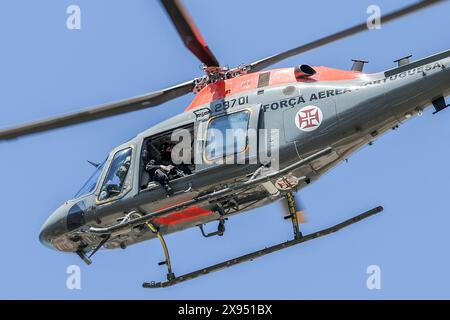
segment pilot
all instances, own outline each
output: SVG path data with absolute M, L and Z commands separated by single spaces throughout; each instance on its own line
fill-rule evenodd
M 145 169 L 149 174 L 151 180 L 156 182 L 163 186 L 169 196 L 170 195 L 172 194 L 172 189 L 169 183 L 169 178 L 166 172 L 168 172 L 173 168 L 172 166 L 168 166 L 156 164 L 156 161 L 153 159 L 151 159 L 146 166 Z
M 115 176 L 117 176 L 119 180 L 118 184 L 112 183 L 110 183 L 104 186 L 99 196 L 99 200 L 104 200 L 110 197 L 120 194 L 122 188 L 124 184 L 131 162 L 131 158 L 129 155 L 125 160 L 123 164 L 119 167 L 115 173 Z
M 120 166 L 115 174 L 119 179 L 120 180 L 120 184 L 121 186 L 124 184 L 127 173 L 131 163 L 131 158 L 129 155 L 125 160 L 123 164 Z

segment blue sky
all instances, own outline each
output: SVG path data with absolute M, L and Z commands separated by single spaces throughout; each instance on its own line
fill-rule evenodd
M 0 164 L 2 180 L 0 184 L 2 262 L 0 266 L 0 298 L 50 298 L 67 299 L 100 298 L 151 299 L 253 298 L 257 299 L 360 298 L 450 298 L 450 264 L 449 165 L 450 111 L 445 111 L 433 116 L 430 111 L 382 137 L 373 146 L 365 148 L 302 192 L 301 196 L 307 208 L 310 222 L 302 226 L 304 232 L 311 232 L 331 225 L 374 206 L 384 205 L 384 212 L 338 233 L 167 289 L 145 290 L 140 287 L 143 281 L 165 279 L 165 270 L 155 264 L 164 257 L 157 241 L 147 242 L 123 250 L 99 252 L 91 266 L 84 266 L 77 256 L 49 250 L 38 242 L 39 228 L 49 214 L 65 200 L 72 197 L 93 171 L 86 160 L 101 161 L 112 148 L 145 129 L 182 111 L 192 98 L 191 94 L 154 109 L 141 111 L 0 144 Z M 0 127 L 51 116 L 160 89 L 200 75 L 199 62 L 184 47 L 158 2 L 141 0 L 126 1 L 51 0 L 41 1 L 7 0 L 0 4 L 1 69 L 0 76 Z M 219 61 L 232 66 L 258 59 L 318 38 L 366 19 L 366 8 L 371 4 L 380 5 L 383 14 L 413 1 L 333 1 L 213 1 L 185 0 L 186 5 Z M 374 30 L 282 62 L 278 66 L 290 66 L 301 63 L 348 69 L 353 57 L 371 60 L 365 70 L 375 72 L 392 67 L 395 59 L 410 53 L 419 58 L 449 48 L 448 33 L 450 4 L 446 3 Z M 180 274 L 291 238 L 291 225 L 281 218 L 280 205 L 274 204 L 229 219 L 225 237 L 202 239 L 198 228 L 171 235 L 166 239 L 171 250 L 175 272 Z M 71 3 L 81 6 L 82 30 L 69 31 L 66 27 L 66 9 Z M 73 263 L 81 267 L 82 290 L 67 290 L 66 285 L 66 268 Z M 381 290 L 368 290 L 366 268 L 373 263 L 381 267 Z

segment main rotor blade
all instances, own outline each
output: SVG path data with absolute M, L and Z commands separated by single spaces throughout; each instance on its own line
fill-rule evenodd
M 364 31 L 368 29 L 366 21 L 359 24 L 341 31 L 314 41 L 269 57 L 256 61 L 251 64 L 251 72 L 259 71 L 269 66 L 288 58 L 311 50 L 350 36 Z M 446 1 L 447 0 L 424 0 L 417 3 L 399 9 L 381 17 L 381 23 L 387 23 L 435 4 Z
M 0 130 L 0 140 L 7 140 L 26 135 L 37 133 L 81 123 L 143 109 L 153 107 L 191 92 L 194 86 L 194 80 L 155 92 L 120 101 L 84 110 L 77 112 L 30 123 Z
M 187 11 L 181 2 L 181 0 L 161 0 L 161 2 L 172 21 L 186 47 L 202 62 L 207 66 L 219 66 L 218 61 L 210 50 L 197 27 Z

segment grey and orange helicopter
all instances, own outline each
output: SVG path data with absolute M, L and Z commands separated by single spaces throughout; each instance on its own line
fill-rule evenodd
M 193 80 L 156 92 L 62 116 L 2 130 L 0 139 L 5 140 L 156 106 L 191 92 L 197 93 L 185 112 L 154 126 L 114 149 L 103 163 L 94 165 L 97 169 L 74 198 L 67 201 L 54 212 L 43 225 L 39 235 L 41 243 L 60 251 L 77 253 L 88 265 L 98 249 L 125 248 L 130 245 L 157 237 L 161 242 L 166 259 L 158 264 L 168 266 L 167 281 L 147 282 L 142 285 L 149 288 L 166 287 L 329 234 L 382 211 L 379 206 L 334 226 L 308 235 L 302 235 L 299 228 L 301 213 L 293 193 L 314 181 L 360 148 L 433 105 L 436 113 L 448 107 L 444 99 L 450 92 L 450 49 L 413 62 L 407 56 L 396 60 L 397 66 L 381 72 L 368 74 L 363 72 L 365 60 L 355 60 L 350 70 L 305 65 L 271 70 L 264 69 L 282 60 L 367 30 L 366 22 L 281 53 L 235 68 L 221 67 L 180 1 L 162 0 L 163 5 L 186 46 L 203 64 L 204 75 Z M 205 237 L 224 235 L 227 217 L 274 202 L 284 201 L 288 210 L 285 218 L 292 222 L 294 239 L 180 276 L 174 275 L 164 235 L 197 226 Z M 380 20 L 384 24 L 444 1 L 440 0 L 426 0 L 412 4 L 385 15 Z M 180 141 L 180 132 L 189 137 L 181 153 L 184 162 L 171 163 Z M 217 221 L 217 232 L 206 233 L 203 225 Z M 158 167 L 159 177 L 148 169 L 151 162 Z M 228 136 L 231 131 L 231 138 L 223 142 L 218 135 Z M 168 151 L 171 156 L 168 163 L 162 163 Z

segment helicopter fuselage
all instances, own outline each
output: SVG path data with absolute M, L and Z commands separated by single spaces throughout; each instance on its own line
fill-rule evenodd
M 423 111 L 425 107 L 450 93 L 450 49 L 435 55 L 382 72 L 372 74 L 321 67 L 313 67 L 317 74 L 308 76 L 295 74 L 295 68 L 289 68 L 253 73 L 208 85 L 197 95 L 185 112 L 154 126 L 114 149 L 99 171 L 97 180 L 89 192 L 67 201 L 50 216 L 41 229 L 40 240 L 48 246 L 61 251 L 74 252 L 81 250 L 88 252 L 96 247 L 105 233 L 92 231 L 99 230 L 112 230 L 103 246 L 110 249 L 119 248 L 156 237 L 143 223 L 133 224 L 128 222 L 144 217 L 156 224 L 163 235 L 194 227 L 279 200 L 290 189 L 298 190 L 308 185 L 361 147 L 373 141 L 384 133 Z M 278 158 L 277 169 L 263 167 L 259 152 L 251 153 L 249 145 L 223 157 L 244 157 L 245 163 L 215 163 L 204 154 L 209 125 L 217 118 L 234 114 L 245 111 L 248 130 L 276 132 Z M 175 193 L 168 197 L 163 187 L 156 183 L 142 183 L 145 164 L 142 155 L 144 146 L 148 139 L 173 132 L 180 128 L 195 128 L 194 151 L 203 159 L 202 163 L 196 163 L 193 173 L 170 181 Z M 114 196 L 102 200 L 101 194 L 105 179 L 117 154 L 124 150 L 130 150 L 129 168 L 121 191 Z M 294 177 L 295 183 L 286 187 L 280 177 L 215 197 L 213 193 L 234 185 L 248 181 L 258 172 L 262 175 L 282 169 L 321 152 L 328 148 L 333 150 L 295 168 L 282 178 Z M 162 209 L 184 203 L 191 204 L 159 215 Z M 204 195 L 212 195 L 197 202 L 193 201 Z M 261 145 L 259 140 L 257 152 Z

